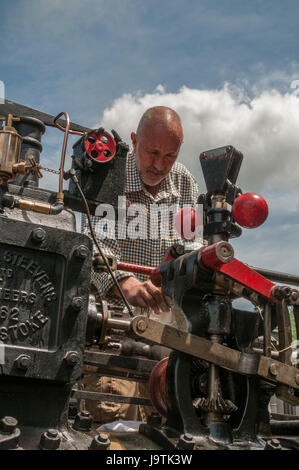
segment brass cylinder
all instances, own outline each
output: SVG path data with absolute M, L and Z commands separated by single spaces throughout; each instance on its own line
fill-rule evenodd
M 19 199 L 18 203 L 18 207 L 23 210 L 27 211 L 31 211 L 45 214 L 49 214 L 50 213 L 51 205 L 47 203 L 37 202 L 21 199 Z
M 14 175 L 13 166 L 18 162 L 21 148 L 22 138 L 17 132 L 14 127 L 10 126 L 5 126 L 0 132 L 0 177 L 6 180 L 12 179 Z

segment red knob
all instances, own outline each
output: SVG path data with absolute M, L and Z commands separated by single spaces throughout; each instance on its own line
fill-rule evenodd
M 232 215 L 236 222 L 242 227 L 250 229 L 255 228 L 259 226 L 264 223 L 267 218 L 268 214 L 268 207 L 267 203 L 263 197 L 255 193 L 246 193 L 239 196 L 234 202 L 232 208 Z
M 196 209 L 189 207 L 185 207 L 180 209 L 175 216 L 174 221 L 174 227 L 177 232 L 180 236 L 182 238 L 186 240 L 194 240 L 196 233 L 196 228 L 202 225 L 202 220 L 201 215 L 198 209 Z

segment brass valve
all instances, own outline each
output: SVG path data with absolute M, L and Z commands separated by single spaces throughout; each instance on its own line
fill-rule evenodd
M 22 161 L 13 165 L 13 172 L 16 173 L 22 174 L 26 174 L 30 171 L 34 171 L 36 174 L 38 178 L 42 178 L 43 176 L 41 172 L 40 171 L 40 166 L 35 160 L 33 156 L 29 156 L 28 161 Z

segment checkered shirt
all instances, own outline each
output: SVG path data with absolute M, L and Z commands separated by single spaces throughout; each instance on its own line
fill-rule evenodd
M 154 267 L 159 266 L 168 248 L 174 243 L 185 244 L 173 228 L 173 217 L 166 217 L 165 212 L 171 205 L 174 215 L 180 207 L 187 206 L 195 207 L 199 193 L 199 189 L 195 179 L 191 174 L 181 163 L 175 162 L 170 172 L 162 182 L 158 194 L 154 196 L 148 192 L 141 181 L 134 153 L 129 153 L 127 158 L 125 192 L 124 190 L 126 213 L 122 223 L 104 222 L 102 217 L 92 216 L 92 225 L 99 242 L 105 253 L 116 256 L 118 261 Z M 109 273 L 98 273 L 92 272 L 92 280 L 97 286 L 101 297 L 118 307 L 124 306 L 122 301 L 112 295 L 111 288 L 115 285 Z M 142 281 L 148 280 L 148 276 L 119 271 L 114 271 L 117 281 L 133 275 Z M 82 231 L 90 235 L 87 218 L 82 216 Z M 194 243 L 194 249 L 198 247 L 198 242 Z

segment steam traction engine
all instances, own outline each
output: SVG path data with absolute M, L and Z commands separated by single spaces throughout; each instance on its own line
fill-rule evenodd
M 91 433 L 91 416 L 80 410 L 72 421 L 68 419 L 70 397 L 86 397 L 85 392 L 71 390 L 81 375 L 83 363 L 98 365 L 110 375 L 121 376 L 122 369 L 131 380 L 146 380 L 150 374 L 151 399 L 158 412 L 141 425 L 136 439 L 146 435 L 147 449 L 154 440 L 164 449 L 298 448 L 298 420 L 270 420 L 268 405 L 273 394 L 292 404 L 298 404 L 299 372 L 291 362 L 291 332 L 288 306 L 292 306 L 298 326 L 298 291 L 292 288 L 274 285 L 272 281 L 299 284 L 296 277 L 254 269 L 238 261 L 228 240 L 241 234 L 240 226 L 260 225 L 267 215 L 266 203 L 259 196 L 242 194 L 236 183 L 243 156 L 231 146 L 206 152 L 200 158 L 208 192 L 199 199 L 203 205 L 205 246 L 196 251 L 184 252 L 181 247 L 173 247 L 160 267 L 146 268 L 118 263 L 104 254 L 91 233 L 100 253 L 92 262 L 92 240 L 76 232 L 74 210 L 94 215 L 97 205 L 103 202 L 115 205 L 123 190 L 127 147 L 114 131 L 113 137 L 102 129 L 93 131 L 71 123 L 65 112 L 55 118 L 7 101 L 0 109 L 5 124 L 0 133 L 0 299 L 0 338 L 4 359 L 0 367 L 0 449 L 107 449 L 110 443 L 106 435 Z M 120 318 L 89 290 L 92 265 L 95 270 L 107 270 L 113 276 L 113 268 L 147 272 L 172 300 L 177 326 L 173 327 L 143 316 Z M 65 133 L 59 172 L 59 185 L 57 193 L 39 188 L 41 140 L 46 125 L 56 126 Z M 112 334 L 119 335 L 122 354 L 115 354 L 84 346 L 87 342 L 101 346 Z M 80 140 L 75 144 L 71 170 L 63 170 L 69 133 L 79 134 Z M 256 308 L 250 312 L 232 308 L 232 300 L 243 297 L 251 301 Z M 156 344 L 172 349 L 170 357 L 158 362 L 159 354 Z M 148 403 L 136 397 L 122 397 L 131 403 Z M 278 328 L 278 344 L 273 347 L 272 330 Z M 63 179 L 70 179 L 69 191 L 63 191 Z

